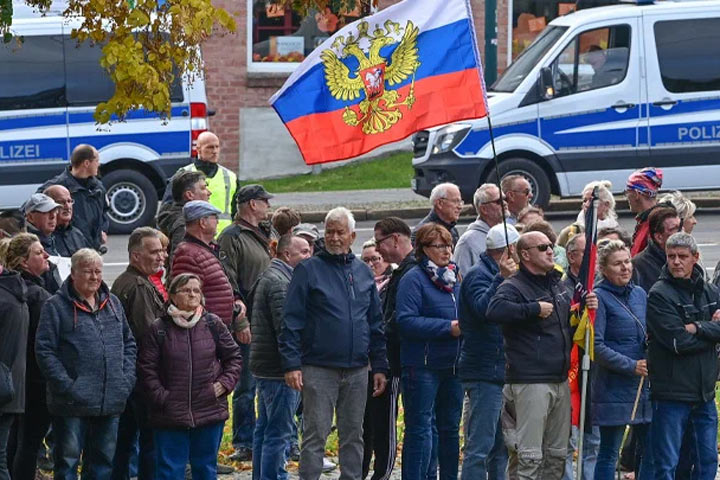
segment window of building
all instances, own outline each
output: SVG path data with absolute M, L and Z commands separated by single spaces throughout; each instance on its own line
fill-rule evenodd
M 701 19 L 662 21 L 654 25 L 655 39 L 661 77 L 664 87 L 670 92 L 675 93 L 720 90 L 720 31 L 720 19 L 714 18 Z
M 248 0 L 248 45 L 252 46 L 248 51 L 248 63 L 250 71 L 269 71 L 288 72 L 293 70 L 310 52 L 333 34 L 346 25 L 370 13 L 370 8 L 366 2 L 358 0 L 353 11 L 334 11 L 327 7 L 323 13 L 312 9 L 305 18 L 289 7 L 275 4 L 267 0 Z
M 21 43 L 13 41 L 0 45 L 0 109 L 9 110 L 62 107 L 66 106 L 65 95 L 62 37 L 58 36 L 26 36 Z
M 620 83 L 625 77 L 627 70 L 630 48 L 630 28 L 627 24 L 587 31 L 578 35 L 569 43 L 552 64 L 553 83 L 557 97 L 569 95 L 579 92 L 602 88 Z

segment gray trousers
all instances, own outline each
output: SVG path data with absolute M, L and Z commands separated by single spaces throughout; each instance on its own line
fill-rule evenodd
M 299 474 L 301 480 L 317 480 L 322 472 L 323 460 L 327 438 L 330 433 L 334 414 L 336 414 L 339 445 L 340 480 L 362 480 L 363 444 L 363 422 L 366 403 L 368 383 L 368 367 L 349 369 L 326 368 L 313 366 L 302 366 L 303 382 L 302 398 L 303 404 L 303 422 Z
M 508 384 L 503 388 L 504 405 L 501 417 L 503 430 L 509 455 L 509 475 L 511 480 L 560 480 L 563 476 L 571 423 L 570 394 L 567 382 L 553 384 Z

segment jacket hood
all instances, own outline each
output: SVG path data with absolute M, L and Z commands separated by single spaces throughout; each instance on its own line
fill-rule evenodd
M 60 288 L 57 293 L 59 295 L 67 301 L 71 303 L 82 303 L 83 299 L 79 295 L 73 286 L 72 277 L 69 275 Z M 99 305 L 102 306 L 109 297 L 110 291 L 106 283 L 102 281 L 98 291 L 99 299 Z
M 344 254 L 337 255 L 329 253 L 326 248 L 322 248 L 318 254 L 319 256 L 327 261 L 335 263 L 344 264 L 352 262 L 356 258 L 355 254 L 351 252 Z
M 477 231 L 486 234 L 489 232 L 490 226 L 483 220 L 479 218 L 467 226 L 467 230 Z
M 690 279 L 679 279 L 672 276 L 666 264 L 662 268 L 661 274 L 659 278 L 661 280 L 665 280 L 677 287 L 689 291 L 703 291 L 705 280 L 704 273 L 701 267 L 697 264 L 694 265 Z
M 44 289 L 46 288 L 44 279 L 33 274 L 23 270 L 20 273 L 26 285 L 34 284 L 43 288 Z
M 270 263 L 270 268 L 279 272 L 283 275 L 289 280 L 292 278 L 293 269 L 290 265 L 283 261 L 277 258 L 273 258 Z
M 20 273 L 11 270 L 3 269 L 2 273 L 0 273 L 0 288 L 14 296 L 19 302 L 25 302 L 27 290 L 25 283 Z
M 486 266 L 487 269 L 493 274 L 497 274 L 499 271 L 499 267 L 496 261 L 487 252 L 483 252 L 479 257 L 479 261 Z

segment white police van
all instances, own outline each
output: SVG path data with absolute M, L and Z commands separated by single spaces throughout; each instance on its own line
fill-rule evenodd
M 628 175 L 635 169 L 650 165 L 664 168 L 663 188 L 687 190 L 720 189 L 720 1 L 688 2 L 663 1 L 644 5 L 624 4 L 586 9 L 555 19 L 489 89 L 488 98 L 501 176 L 519 172 L 530 180 L 537 204 L 546 205 L 551 195 L 578 196 L 588 181 L 610 179 L 616 192 L 623 191 Z M 414 191 L 427 196 L 435 184 L 448 181 L 458 184 L 467 201 L 480 184 L 495 180 L 492 151 L 487 119 L 479 119 L 418 132 L 414 137 Z
M 22 42 L 0 43 L 0 210 L 19 207 L 41 184 L 61 171 L 69 164 L 70 153 L 78 144 L 87 143 L 97 148 L 100 154 L 100 176 L 107 190 L 110 207 L 111 231 L 125 234 L 136 227 L 150 223 L 156 214 L 158 198 L 164 190 L 166 181 L 178 168 L 191 162 L 193 140 L 206 129 L 208 112 L 204 83 L 200 78 L 191 84 L 179 80 L 172 88 L 172 118 L 165 123 L 155 114 L 143 110 L 130 112 L 125 122 L 96 126 L 93 115 L 96 105 L 112 96 L 115 87 L 99 64 L 101 47 L 84 43 L 79 45 L 70 36 L 71 29 L 80 23 L 62 18 L 55 7 L 48 16 L 42 17 L 16 1 L 12 33 L 22 38 Z

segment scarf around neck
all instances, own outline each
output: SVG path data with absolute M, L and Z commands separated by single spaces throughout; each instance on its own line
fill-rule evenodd
M 176 325 L 182 328 L 189 329 L 193 328 L 198 322 L 202 315 L 203 309 L 201 305 L 196 308 L 195 311 L 184 311 L 172 304 L 170 304 L 167 311 Z
M 456 263 L 450 262 L 446 267 L 439 267 L 435 264 L 429 258 L 425 257 L 420 263 L 421 267 L 426 273 L 434 284 L 440 289 L 445 292 L 452 293 L 458 280 L 458 271 Z

